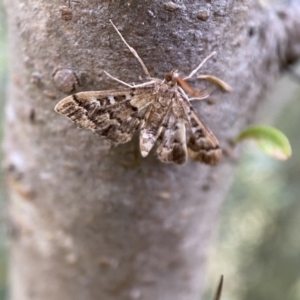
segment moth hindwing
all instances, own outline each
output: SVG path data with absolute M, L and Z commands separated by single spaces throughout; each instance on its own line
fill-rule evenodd
M 81 92 L 67 97 L 59 102 L 55 107 L 55 111 L 67 117 L 80 127 L 88 129 L 116 143 L 125 143 L 131 140 L 135 131 L 140 130 L 140 150 L 143 157 L 147 156 L 156 143 L 156 153 L 161 162 L 174 163 L 181 165 L 186 163 L 188 155 L 201 162 L 212 165 L 217 165 L 221 156 L 221 150 L 217 139 L 203 123 L 191 105 L 189 100 L 206 98 L 207 94 L 194 91 L 185 81 L 193 76 L 203 64 L 203 62 L 186 78 L 180 78 L 177 70 L 173 70 L 165 76 L 164 80 L 151 78 L 147 69 L 135 50 L 130 47 L 112 22 L 111 22 L 124 43 L 140 62 L 149 81 L 138 85 L 130 85 L 105 72 L 111 78 L 127 86 L 127 88 L 113 90 Z M 189 99 L 184 90 L 197 98 Z

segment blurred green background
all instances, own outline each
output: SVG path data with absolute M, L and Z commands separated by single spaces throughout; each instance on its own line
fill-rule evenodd
M 221 274 L 225 274 L 225 283 L 222 300 L 300 300 L 300 294 L 300 153 L 300 141 L 299 137 L 300 119 L 300 81 L 292 81 L 288 75 L 280 81 L 270 96 L 271 100 L 262 112 L 263 124 L 271 124 L 285 133 L 291 142 L 293 153 L 292 158 L 286 162 L 279 162 L 262 154 L 255 145 L 247 143 L 245 147 L 245 153 L 236 170 L 235 181 L 227 200 L 220 214 L 221 220 L 214 244 L 211 250 L 208 268 L 207 289 L 204 299 L 211 299 Z M 3 189 L 0 189 L 1 224 L 0 229 L 0 300 L 6 299 L 7 249 L 7 240 L 5 236 L 4 221 L 5 213 Z M 5 18 L 1 0 L 0 2 L 0 111 L 3 112 L 7 74 L 7 58 Z M 270 123 L 276 117 L 277 122 Z M 0 136 L 2 139 L 2 129 L 0 129 Z M 267 120 L 264 112 L 268 112 Z
M 287 78 L 283 78 L 271 95 L 272 99 L 264 111 L 269 113 L 273 108 L 275 102 L 282 101 L 281 110 L 276 121 L 271 124 L 285 133 L 289 139 L 293 150 L 293 156 L 286 162 L 279 162 L 261 153 L 256 146 L 247 143 L 243 157 L 236 171 L 234 184 L 220 213 L 221 219 L 215 243 L 210 255 L 209 270 L 210 275 L 207 279 L 208 291 L 205 299 L 212 299 L 212 294 L 216 287 L 221 274 L 225 275 L 225 283 L 222 300 L 263 300 L 267 299 L 278 300 L 300 300 L 300 294 L 300 152 L 300 141 L 299 137 L 300 119 L 300 81 L 296 83 Z

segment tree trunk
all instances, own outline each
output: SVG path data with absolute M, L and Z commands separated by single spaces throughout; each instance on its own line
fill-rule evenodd
M 178 1 L 174 2 L 129 0 L 131 1 L 86 0 L 69 2 L 38 0 L 33 1 L 5 0 L 8 16 L 11 63 L 9 93 L 6 109 L 5 164 L 10 197 L 10 216 L 12 232 L 11 257 L 11 300 L 41 299 L 45 300 L 86 299 L 123 299 L 164 300 L 199 299 L 205 278 L 205 265 L 212 234 L 218 222 L 218 212 L 229 188 L 237 155 L 230 142 L 245 126 L 253 122 L 267 92 L 285 67 L 298 59 L 300 48 L 300 5 L 298 1 L 277 11 L 263 10 L 255 0 Z M 139 75 L 143 75 L 141 67 L 125 46 L 110 24 L 108 19 L 112 19 L 130 45 L 136 49 L 153 77 L 163 78 L 164 74 L 175 68 L 187 75 L 202 59 L 215 50 L 218 54 L 206 64 L 201 72 L 220 77 L 234 87 L 234 92 L 227 94 L 214 91 L 215 104 L 203 102 L 193 103 L 202 119 L 219 139 L 224 155 L 218 167 L 210 167 L 190 160 L 184 167 L 159 163 L 154 154 L 141 159 L 136 138 L 127 144 L 111 147 L 107 141 L 86 130 L 78 129 L 69 121 L 53 111 L 55 104 L 68 94 L 84 90 L 101 90 L 120 87 L 104 75 L 103 69 L 127 82 L 138 82 Z M 194 81 L 195 86 L 199 88 L 199 82 Z

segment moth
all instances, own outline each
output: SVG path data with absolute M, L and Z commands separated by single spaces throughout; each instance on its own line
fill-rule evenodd
M 85 128 L 118 144 L 126 143 L 131 140 L 135 131 L 140 130 L 139 140 L 141 156 L 146 157 L 156 143 L 156 151 L 158 159 L 165 163 L 186 164 L 188 156 L 198 161 L 211 165 L 216 165 L 219 161 L 222 153 L 218 141 L 211 131 L 205 126 L 190 103 L 191 100 L 207 98 L 208 93 L 202 93 L 191 88 L 186 81 L 191 78 L 214 53 L 210 55 L 194 70 L 186 78 L 180 78 L 178 70 L 173 70 L 165 75 L 164 80 L 152 78 L 142 60 L 137 53 L 126 41 L 110 19 L 112 25 L 124 43 L 141 64 L 148 81 L 141 84 L 131 85 L 115 77 L 104 71 L 106 75 L 127 87 L 122 89 L 82 92 L 66 97 L 55 106 L 55 111 L 65 116 L 74 122 L 81 128 Z M 231 87 L 216 77 L 207 75 L 203 75 L 198 78 L 207 80 L 219 86 L 226 91 L 230 91 Z M 186 93 L 190 94 L 194 98 L 189 98 Z

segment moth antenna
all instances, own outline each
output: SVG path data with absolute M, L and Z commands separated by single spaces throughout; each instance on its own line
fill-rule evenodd
M 152 78 L 143 61 L 135 50 L 135 49 L 130 46 L 126 41 L 122 35 L 112 21 L 113 20 L 109 20 L 112 25 L 122 40 L 131 52 L 137 59 L 141 65 L 148 79 L 152 79 Z
M 183 80 L 187 80 L 194 76 L 194 74 L 198 72 L 198 71 L 212 56 L 216 54 L 215 50 L 214 52 L 213 52 L 204 59 L 197 67 L 197 68 L 192 71 L 187 77 L 183 78 Z
M 104 70 L 102 71 L 110 78 L 122 84 L 131 88 L 135 88 L 142 87 L 146 86 L 151 85 L 157 82 L 157 80 L 151 80 L 151 81 L 139 84 L 136 85 L 136 84 L 131 85 L 113 76 L 106 71 Z

